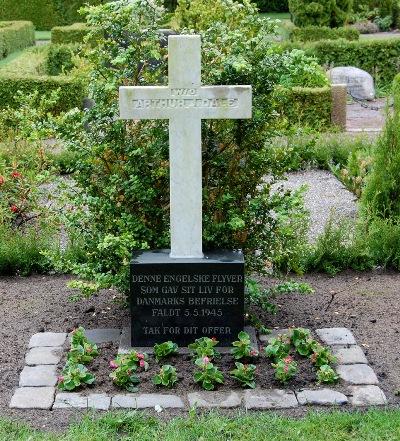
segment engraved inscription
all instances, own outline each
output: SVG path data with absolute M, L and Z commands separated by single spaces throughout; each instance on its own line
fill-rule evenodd
M 186 109 L 193 108 L 236 108 L 239 106 L 239 102 L 237 98 L 170 98 L 166 99 L 132 99 L 132 105 L 134 109 L 175 109 L 182 108 Z

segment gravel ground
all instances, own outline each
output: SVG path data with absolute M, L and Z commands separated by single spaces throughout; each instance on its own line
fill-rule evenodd
M 310 214 L 310 225 L 309 238 L 310 242 L 315 242 L 316 238 L 324 231 L 324 228 L 331 214 L 341 217 L 355 218 L 357 214 L 356 198 L 354 194 L 347 190 L 344 186 L 332 173 L 322 170 L 310 170 L 304 171 L 289 173 L 286 181 L 278 182 L 286 189 L 295 190 L 306 184 L 307 190 L 305 197 L 305 206 Z

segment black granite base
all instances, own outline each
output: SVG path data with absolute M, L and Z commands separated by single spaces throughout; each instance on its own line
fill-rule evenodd
M 223 251 L 206 253 L 204 259 L 173 259 L 169 257 L 169 250 L 158 250 L 135 253 L 131 262 L 131 287 L 132 347 L 146 347 L 169 340 L 184 346 L 203 336 L 218 338 L 220 346 L 230 346 L 244 326 L 244 260 L 241 252 Z

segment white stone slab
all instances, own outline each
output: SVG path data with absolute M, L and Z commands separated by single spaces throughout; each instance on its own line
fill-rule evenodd
M 57 382 L 56 370 L 56 366 L 52 365 L 41 365 L 37 366 L 25 366 L 23 370 L 20 375 L 20 379 L 19 384 L 20 387 L 30 387 L 51 386 L 55 386 Z
M 53 409 L 68 409 L 79 408 L 84 409 L 88 408 L 88 398 L 78 393 L 73 393 L 63 392 L 61 393 L 57 393 L 53 407 Z
M 354 386 L 350 388 L 351 394 L 350 401 L 352 405 L 357 406 L 383 405 L 387 404 L 387 399 L 384 393 L 378 386 L 372 385 L 366 386 Z
M 187 395 L 190 407 L 207 408 L 233 408 L 241 406 L 241 399 L 240 395 L 236 392 L 226 392 L 213 391 L 209 392 L 194 392 Z
M 42 332 L 44 333 L 38 333 L 33 335 L 30 340 L 29 344 L 29 348 L 38 347 L 58 347 L 62 346 L 65 342 L 67 334 L 65 333 Z
M 122 395 L 117 395 L 112 398 L 112 408 L 132 408 L 136 409 L 153 408 L 156 406 L 159 406 L 163 408 L 183 408 L 184 404 L 182 400 L 179 396 L 174 395 L 154 394 L 126 394 Z
M 375 385 L 379 383 L 378 379 L 375 373 L 371 367 L 365 364 L 354 364 L 352 365 L 341 365 L 337 366 L 337 372 L 341 379 L 351 384 L 358 385 L 366 385 L 371 384 Z
M 332 351 L 333 355 L 337 358 L 337 364 L 368 364 L 367 359 L 361 347 L 356 345 L 354 345 L 347 347 L 333 346 Z
M 327 389 L 320 389 L 316 390 L 303 390 L 296 393 L 298 401 L 301 405 L 342 405 L 347 404 L 348 400 L 346 396 L 342 393 L 333 390 Z
M 62 348 L 58 347 L 35 347 L 30 349 L 26 355 L 25 360 L 26 365 L 32 366 L 37 365 L 57 365 L 61 359 L 62 353 Z
M 244 402 L 246 409 L 272 409 L 289 408 L 293 408 L 298 406 L 298 402 L 294 393 L 295 392 L 283 390 L 272 389 L 270 390 L 246 390 L 244 394 Z
M 316 332 L 319 337 L 325 344 L 330 345 L 355 345 L 356 343 L 355 339 L 352 333 L 349 329 L 345 328 L 324 328 L 320 329 L 317 329 Z
M 199 35 L 173 35 L 168 38 L 169 52 L 169 86 L 121 86 L 119 92 L 120 114 L 121 119 L 169 119 L 170 201 L 171 258 L 203 258 L 202 245 L 202 172 L 201 119 L 238 119 L 251 118 L 251 109 L 252 95 L 251 86 L 201 86 L 201 40 Z
M 87 397 L 88 407 L 89 408 L 100 410 L 108 410 L 111 404 L 111 397 L 110 397 L 105 394 L 91 394 Z
M 52 407 L 54 399 L 55 389 L 54 387 L 24 387 L 16 389 L 11 400 L 10 407 L 20 409 L 46 409 L 48 410 Z

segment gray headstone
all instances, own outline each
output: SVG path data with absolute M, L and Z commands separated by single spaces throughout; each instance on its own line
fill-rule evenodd
M 373 100 L 375 97 L 375 93 L 373 77 L 367 72 L 358 68 L 349 66 L 343 67 L 335 67 L 328 71 L 328 76 L 330 77 L 332 84 L 347 84 L 348 92 L 355 98 L 363 100 Z

